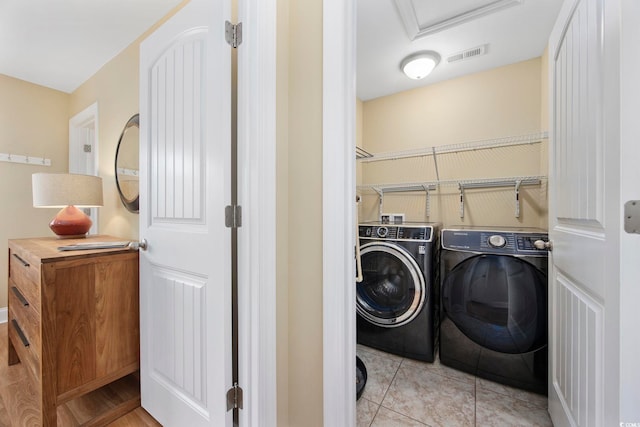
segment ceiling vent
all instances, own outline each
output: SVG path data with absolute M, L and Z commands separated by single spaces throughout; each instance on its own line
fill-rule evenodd
M 468 59 L 486 54 L 488 45 L 485 44 L 480 46 L 463 51 L 452 55 L 447 58 L 447 62 L 450 63 Z

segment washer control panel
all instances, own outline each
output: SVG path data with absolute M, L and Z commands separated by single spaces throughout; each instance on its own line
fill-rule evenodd
M 534 243 L 538 240 L 548 242 L 548 234 L 540 232 L 488 230 L 444 229 L 441 235 L 442 248 L 452 250 L 485 253 L 524 255 L 532 255 L 547 256 L 549 252 L 545 249 L 537 249 Z
M 403 241 L 418 241 L 429 242 L 433 241 L 434 230 L 434 226 L 426 225 L 392 225 L 390 224 L 378 225 L 359 224 L 359 235 L 360 239 L 390 240 Z

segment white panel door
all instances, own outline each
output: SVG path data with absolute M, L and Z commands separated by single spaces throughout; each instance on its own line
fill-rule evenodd
M 140 192 L 140 237 L 148 242 L 148 250 L 140 252 L 141 320 L 141 380 L 142 406 L 164 426 L 223 426 L 232 424 L 232 412 L 226 411 L 226 390 L 231 387 L 231 250 L 230 229 L 225 227 L 224 208 L 230 201 L 231 179 L 230 137 L 231 49 L 225 42 L 224 22 L 230 17 L 230 0 L 192 0 L 142 43 L 140 55 L 140 119 L 141 159 Z
M 550 38 L 551 141 L 550 148 L 550 240 L 554 243 L 550 259 L 550 351 L 549 411 L 555 426 L 594 426 L 617 425 L 617 406 L 619 375 L 619 249 L 619 130 L 618 43 L 616 14 L 608 10 L 617 0 L 566 0 Z

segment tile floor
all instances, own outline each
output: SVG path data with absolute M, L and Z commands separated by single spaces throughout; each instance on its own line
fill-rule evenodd
M 553 426 L 546 408 L 548 400 L 543 396 L 488 381 L 441 365 L 437 359 L 435 363 L 426 363 L 396 356 L 358 344 L 357 353 L 365 364 L 368 376 L 364 392 L 357 404 L 357 427 L 393 427 L 397 426 L 428 427 L 506 427 Z

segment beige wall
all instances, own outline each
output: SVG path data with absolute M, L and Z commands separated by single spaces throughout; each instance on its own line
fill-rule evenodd
M 112 235 L 128 239 L 138 239 L 138 215 L 128 212 L 119 199 L 116 186 L 114 166 L 117 143 L 123 128 L 131 116 L 138 113 L 138 67 L 139 57 L 138 53 L 139 43 L 135 43 L 118 55 L 70 95 L 70 116 L 77 114 L 93 103 L 98 102 L 98 173 L 103 179 L 103 188 L 104 206 L 99 209 L 99 233 Z
M 279 258 L 284 255 L 288 258 L 288 422 L 282 425 L 314 427 L 323 424 L 322 353 L 322 136 L 322 0 L 288 0 L 287 23 L 278 31 L 284 31 L 288 53 L 288 82 L 277 92 L 280 97 L 287 91 L 288 110 L 278 112 L 288 123 L 287 148 L 288 187 L 279 187 L 277 192 L 288 191 L 288 206 L 286 210 L 288 221 L 278 233 L 285 233 L 288 237 L 288 251 L 284 254 L 278 253 Z M 286 206 L 278 205 L 278 212 L 284 211 Z M 285 143 L 279 134 L 278 144 Z
M 355 143 L 357 147 L 363 148 L 363 115 L 364 103 L 360 99 L 356 99 L 355 120 L 356 120 L 355 127 L 356 139 Z M 356 162 L 356 183 L 362 183 L 362 162 Z
M 377 153 L 446 145 L 521 135 L 543 131 L 541 98 L 543 74 L 541 57 L 522 62 L 369 101 L 363 103 L 362 145 L 368 152 Z M 514 188 L 465 190 L 465 205 L 464 218 L 460 218 L 459 190 L 456 185 L 443 185 L 431 193 L 429 217 L 426 214 L 426 197 L 424 192 L 387 194 L 384 198 L 384 211 L 388 213 L 405 213 L 407 221 L 428 221 L 441 222 L 445 225 L 477 225 L 546 227 L 546 181 L 542 186 L 522 187 L 520 192 L 521 208 L 520 218 L 515 217 Z M 360 164 L 362 171 L 360 184 L 388 184 L 437 181 L 447 181 L 541 175 L 546 173 L 545 143 L 522 146 L 437 155 L 437 171 L 433 156 Z M 360 220 L 378 220 L 378 196 L 374 191 L 359 189 L 363 199 L 360 209 Z
M 66 172 L 68 168 L 68 116 L 69 94 L 40 86 L 6 76 L 0 74 L 0 145 L 0 153 L 24 155 L 51 159 L 51 167 L 5 162 L 0 162 L 0 225 L 0 247 L 3 254 L 7 253 L 7 239 L 43 236 L 54 236 L 47 225 L 55 215 L 57 209 L 38 209 L 32 207 L 31 174 L 36 173 Z M 7 307 L 7 256 L 0 256 L 0 307 Z

